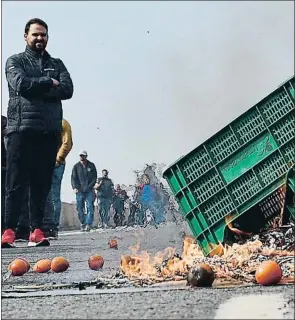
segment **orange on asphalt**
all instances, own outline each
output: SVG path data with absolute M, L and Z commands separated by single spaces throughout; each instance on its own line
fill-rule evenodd
M 51 260 L 49 259 L 40 259 L 42 260 L 37 261 L 33 268 L 33 271 L 40 273 L 45 273 L 51 270 Z
M 95 255 L 91 256 L 88 260 L 88 264 L 90 269 L 94 270 L 98 270 L 102 268 L 104 264 L 104 260 L 102 256 L 98 255 Z
M 10 263 L 8 267 L 8 270 L 10 270 L 12 275 L 15 276 L 21 276 L 25 274 L 28 270 L 28 262 L 22 258 L 17 258 Z
M 281 268 L 277 262 L 271 260 L 267 260 L 267 261 L 262 262 L 258 267 L 256 271 L 255 276 L 257 283 L 264 286 L 273 285 L 275 285 L 279 283 L 282 277 L 282 272 Z
M 62 257 L 55 257 L 51 262 L 51 270 L 57 273 L 63 272 L 67 270 L 69 266 L 69 262 L 66 258 Z

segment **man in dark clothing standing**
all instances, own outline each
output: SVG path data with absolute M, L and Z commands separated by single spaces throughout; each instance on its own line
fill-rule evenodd
M 95 188 L 97 191 L 97 198 L 99 199 L 100 205 L 100 214 L 103 227 L 104 228 L 109 227 L 110 212 L 110 208 L 113 201 L 114 191 L 114 185 L 112 181 L 108 176 L 109 171 L 105 169 L 103 170 L 102 171 L 102 177 L 98 178 L 96 184 L 95 183 Z
M 32 230 L 29 241 L 29 245 L 36 246 L 42 246 L 49 245 L 49 241 L 44 237 L 43 219 L 46 199 L 50 190 L 53 171 L 59 144 L 60 145 L 63 113 L 62 108 L 62 100 L 70 99 L 73 94 L 73 84 L 69 73 L 61 60 L 50 56 L 46 49 L 48 38 L 48 25 L 43 21 L 37 18 L 31 20 L 26 24 L 24 37 L 27 44 L 25 51 L 9 57 L 6 63 L 5 71 L 9 92 L 9 101 L 7 113 L 8 122 L 7 129 L 7 167 L 5 217 L 5 230 L 2 236 L 2 247 L 14 247 L 15 233 L 19 218 L 25 186 L 29 183 L 30 187 L 31 215 Z
M 4 138 L 6 134 L 7 118 L 6 117 L 1 115 L 1 235 L 4 230 L 5 218 L 5 191 L 6 171 L 6 150 L 4 140 Z
M 122 187 L 118 184 L 117 183 L 116 188 L 114 195 L 113 206 L 115 213 L 114 218 L 114 222 L 116 225 L 117 226 L 121 226 L 123 225 L 124 217 L 124 204 L 125 202 L 128 198 L 127 192 L 121 188 Z
M 80 157 L 80 161 L 74 165 L 72 172 L 71 181 L 72 187 L 76 195 L 76 199 L 78 215 L 79 219 L 81 223 L 81 231 L 90 231 L 92 227 L 94 216 L 94 186 L 96 182 L 97 178 L 97 171 L 95 165 L 87 159 L 87 151 L 83 150 L 79 153 Z M 86 212 L 85 209 L 85 202 L 86 204 Z

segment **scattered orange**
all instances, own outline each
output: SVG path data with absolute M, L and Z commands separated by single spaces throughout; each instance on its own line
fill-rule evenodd
M 269 260 L 261 263 L 257 269 L 255 275 L 256 280 L 258 284 L 265 286 L 278 284 L 281 279 L 282 275 L 282 271 L 281 268 L 278 263 L 274 261 Z
M 111 248 L 118 249 L 118 244 L 117 240 L 113 239 L 110 239 L 109 242 L 109 247 Z
M 43 259 L 38 261 L 37 261 L 33 268 L 33 271 L 40 273 L 45 273 L 49 271 L 50 271 L 51 267 L 51 260 L 49 259 Z
M 30 264 L 25 258 L 19 257 L 20 258 L 16 258 L 22 260 L 26 263 L 27 267 L 27 273 L 30 269 Z M 11 262 L 8 267 L 8 270 L 11 270 Z
M 8 268 L 12 273 L 13 276 L 21 276 L 25 274 L 28 270 L 27 260 L 26 262 L 23 258 L 18 258 L 14 260 L 13 260 L 8 267 Z
M 67 270 L 69 266 L 69 262 L 66 258 L 62 257 L 55 257 L 51 262 L 51 267 L 52 271 L 56 272 L 57 273 L 63 272 Z
M 93 255 L 95 256 L 91 256 L 88 260 L 88 264 L 90 269 L 94 270 L 98 270 L 102 268 L 104 264 L 104 260 L 102 256 L 98 255 Z
M 209 265 L 205 264 L 200 264 L 190 269 L 187 276 L 187 284 L 191 286 L 202 287 L 211 287 L 214 281 L 215 277 L 215 275 L 212 269 Z

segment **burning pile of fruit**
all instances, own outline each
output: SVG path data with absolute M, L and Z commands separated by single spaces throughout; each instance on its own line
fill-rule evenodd
M 202 278 L 202 274 L 206 275 L 208 282 L 212 284 L 214 278 L 239 280 L 243 282 L 250 282 L 264 284 L 275 284 L 280 281 L 285 283 L 294 282 L 294 256 L 295 252 L 294 231 L 294 226 L 290 225 L 288 228 L 284 227 L 264 233 L 243 244 L 233 244 L 232 246 L 224 245 L 226 246 L 219 245 L 210 257 L 205 257 L 193 238 L 185 237 L 183 244 L 183 252 L 181 256 L 175 253 L 175 249 L 171 248 L 167 248 L 164 252 L 160 252 L 152 257 L 145 251 L 139 252 L 139 246 L 130 248 L 132 252 L 130 255 L 121 257 L 121 270 L 129 279 L 138 280 L 147 283 L 187 279 L 189 284 L 192 284 L 191 279 L 195 280 L 194 274 Z

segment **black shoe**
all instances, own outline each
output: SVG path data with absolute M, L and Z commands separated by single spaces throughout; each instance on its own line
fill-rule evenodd
M 46 238 L 50 240 L 57 240 L 58 238 L 58 230 L 50 229 L 48 231 L 47 229 L 44 233 L 45 237 Z
M 18 227 L 15 234 L 15 242 L 25 242 L 29 240 L 30 233 L 30 229 L 25 227 Z

